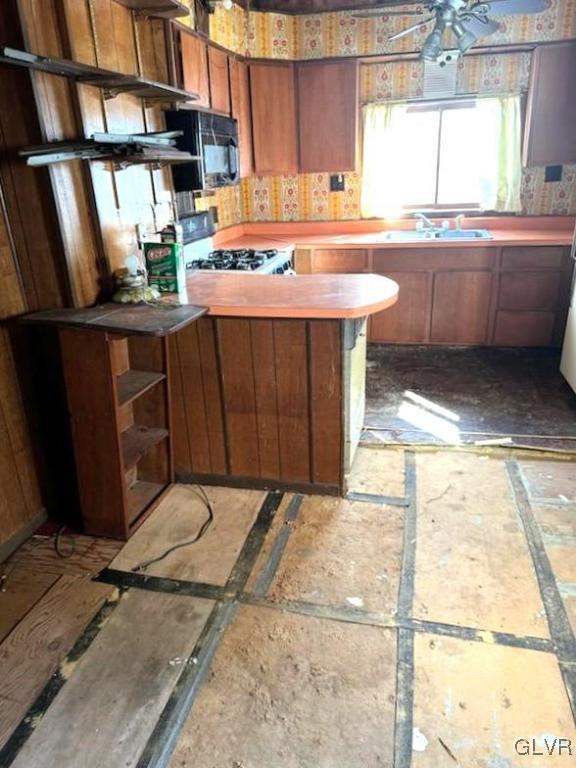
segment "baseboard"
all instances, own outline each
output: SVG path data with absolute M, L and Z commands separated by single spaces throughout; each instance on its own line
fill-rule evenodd
M 47 513 L 45 509 L 41 509 L 32 519 L 28 521 L 9 538 L 0 544 L 0 563 L 7 559 L 11 554 L 29 538 L 33 535 L 38 528 L 47 520 Z

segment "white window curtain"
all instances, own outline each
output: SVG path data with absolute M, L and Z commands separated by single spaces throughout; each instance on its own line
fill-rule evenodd
M 469 136 L 467 145 L 477 168 L 479 203 L 484 210 L 515 212 L 521 210 L 520 190 L 521 182 L 521 108 L 519 96 L 479 98 L 475 112 L 474 134 Z M 411 186 L 419 182 L 406 174 L 406 153 L 411 151 L 406 138 L 407 104 L 379 103 L 367 105 L 364 109 L 364 133 L 361 208 L 363 218 L 390 218 L 402 214 L 407 199 L 413 198 Z
M 500 97 L 480 99 L 477 106 L 478 118 L 478 137 L 475 141 L 474 151 L 478 152 L 482 159 L 483 175 L 481 179 L 482 189 L 481 204 L 484 210 L 492 210 L 500 212 L 517 212 L 521 210 L 521 198 L 520 193 L 522 168 L 521 145 L 522 135 L 521 104 L 519 96 L 504 96 Z

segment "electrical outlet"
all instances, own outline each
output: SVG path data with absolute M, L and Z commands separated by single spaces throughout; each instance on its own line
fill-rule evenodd
M 343 174 L 330 175 L 330 192 L 340 192 L 345 190 L 345 178 Z
M 562 180 L 563 169 L 562 165 L 553 165 L 545 167 L 545 182 L 558 182 Z
M 218 207 L 216 206 L 210 206 L 208 210 L 211 214 L 214 222 L 214 224 L 218 224 L 219 220 L 218 213 Z

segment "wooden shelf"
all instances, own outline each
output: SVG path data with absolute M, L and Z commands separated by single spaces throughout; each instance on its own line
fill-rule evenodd
M 117 378 L 118 401 L 120 406 L 126 405 L 147 391 L 156 384 L 166 379 L 166 375 L 162 373 L 133 370 L 128 370 Z
M 167 486 L 165 484 L 140 480 L 137 480 L 134 484 L 127 488 L 127 516 L 128 524 L 132 525 L 139 517 L 160 494 L 164 492 Z
M 78 82 L 102 88 L 106 99 L 113 98 L 122 93 L 129 92 L 149 102 L 182 102 L 193 101 L 199 98 L 197 94 L 134 75 L 124 74 L 87 65 L 75 61 L 42 56 L 6 46 L 0 46 L 0 62 L 11 64 L 49 73 L 72 78 Z
M 168 430 L 162 428 L 134 425 L 125 430 L 121 434 L 121 439 L 124 469 L 132 467 L 138 463 L 154 445 L 166 438 L 168 435 Z
M 143 16 L 152 16 L 171 19 L 176 18 L 185 17 L 190 15 L 190 9 L 177 0 L 116 0 L 119 4 L 132 10 Z

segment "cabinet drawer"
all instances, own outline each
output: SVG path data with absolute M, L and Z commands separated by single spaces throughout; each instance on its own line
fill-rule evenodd
M 315 250 L 312 254 L 311 269 L 313 273 L 353 273 L 362 272 L 366 270 L 368 266 L 368 252 L 364 250 L 346 249 L 339 249 L 331 250 Z
M 531 269 L 557 269 L 561 267 L 565 252 L 564 247 L 544 247 L 509 247 L 503 249 L 502 260 L 502 269 L 509 269 L 524 268 Z
M 374 249 L 373 254 L 373 271 L 385 274 L 391 270 L 413 270 L 470 269 L 489 269 L 494 265 L 495 249 L 479 247 L 469 248 L 450 248 L 444 249 L 440 247 L 418 248 L 407 247 L 396 249 Z
M 560 272 L 518 272 L 516 273 L 505 273 L 501 274 L 498 308 L 504 310 L 546 310 L 555 311 L 558 305 L 560 282 Z
M 553 344 L 554 327 L 556 315 L 552 312 L 520 312 L 501 311 L 497 312 L 494 340 L 494 345 L 511 346 L 549 346 Z

